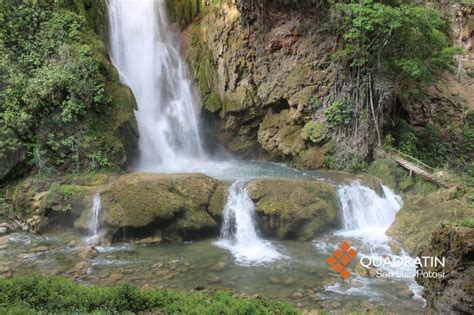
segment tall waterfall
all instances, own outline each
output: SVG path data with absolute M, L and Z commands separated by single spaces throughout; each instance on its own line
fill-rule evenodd
M 139 142 L 140 157 L 137 167 L 142 170 L 180 170 L 193 161 L 204 157 L 198 127 L 198 116 L 196 98 L 193 94 L 192 85 L 188 77 L 186 65 L 180 53 L 180 42 L 179 33 L 170 28 L 165 6 L 165 0 L 108 0 L 108 8 L 110 43 L 112 61 L 119 71 L 122 82 L 126 84 L 132 89 L 138 104 L 136 115 L 140 135 Z
M 259 237 L 255 219 L 255 207 L 253 201 L 251 200 L 245 187 L 245 182 L 241 181 L 236 181 L 229 187 L 229 196 L 223 212 L 223 221 L 220 240 L 215 243 L 219 247 L 227 249 L 233 254 L 237 262 L 243 264 L 258 264 L 270 262 L 284 257 L 275 247 L 270 241 L 264 240 Z

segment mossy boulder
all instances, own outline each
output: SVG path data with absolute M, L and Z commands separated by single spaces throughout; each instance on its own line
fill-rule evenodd
M 92 187 L 87 186 L 77 185 L 67 180 L 57 181 L 33 177 L 29 177 L 18 184 L 14 189 L 12 199 L 16 217 L 21 217 L 26 222 L 33 217 L 42 218 L 32 226 L 27 226 L 34 232 L 42 232 L 58 224 L 72 226 L 73 222 L 87 209 L 91 207 L 92 203 Z
M 458 188 L 452 188 L 448 189 L 441 189 L 437 191 L 425 194 L 404 195 L 404 205 L 401 210 L 397 213 L 396 219 L 387 232 L 387 234 L 400 241 L 411 254 L 415 254 L 421 247 L 428 244 L 430 240 L 432 232 L 438 228 L 441 223 L 451 223 L 456 221 L 474 217 L 474 207 L 472 202 L 469 198 L 469 191 L 460 192 Z
M 112 233 L 123 228 L 143 234 L 155 233 L 162 230 L 164 239 L 184 239 L 203 234 L 216 233 L 218 229 L 218 224 L 215 218 L 209 212 L 211 202 L 217 209 L 221 203 L 218 201 L 219 197 L 212 197 L 219 185 L 219 181 L 200 174 L 165 174 L 133 173 L 122 176 L 105 188 L 101 194 L 102 202 L 102 225 Z
M 210 200 L 208 211 L 214 218 L 220 218 L 222 215 L 223 210 L 227 201 L 228 195 L 228 185 L 222 183 L 218 185 L 218 186 L 215 190 Z
M 284 239 L 296 239 L 304 241 L 310 240 L 317 234 L 325 230 L 332 225 L 336 223 L 338 215 L 338 205 L 337 196 L 335 188 L 328 184 L 316 181 L 299 180 L 289 179 L 258 179 L 250 182 L 247 187 L 250 197 L 255 203 L 260 228 L 265 235 Z
M 383 183 L 389 186 L 390 188 L 395 189 L 397 188 L 397 180 L 399 172 L 397 164 L 394 160 L 390 159 L 378 159 L 371 164 L 368 170 L 369 173 L 374 176 L 381 179 Z
M 440 273 L 444 273 L 444 277 L 426 277 L 420 276 L 416 277 L 416 281 L 423 286 L 424 290 L 423 297 L 427 300 L 426 312 L 436 314 L 466 314 L 471 313 L 474 308 L 474 266 L 473 262 L 474 252 L 474 228 L 464 227 L 456 227 L 449 225 L 445 225 L 434 231 L 431 237 L 430 243 L 425 246 L 417 253 L 419 257 L 428 256 L 442 258 L 446 261 L 443 267 L 439 264 L 432 266 L 418 266 L 418 270 L 423 272 Z

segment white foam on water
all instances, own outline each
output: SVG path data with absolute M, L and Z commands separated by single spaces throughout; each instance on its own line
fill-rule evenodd
M 358 254 L 357 259 L 366 256 L 377 262 L 387 259 L 392 261 L 396 259 L 403 261 L 415 262 L 403 249 L 399 255 L 394 254 L 388 243 L 393 239 L 385 234 L 387 230 L 395 220 L 396 215 L 403 205 L 402 199 L 387 187 L 382 185 L 383 197 L 370 188 L 362 185 L 358 180 L 347 185 L 343 185 L 338 188 L 338 193 L 341 209 L 341 218 L 343 227 L 334 234 L 343 240 L 353 240 Z M 343 294 L 365 294 L 371 297 L 377 296 L 377 281 L 389 281 L 382 279 L 369 279 L 353 275 L 353 277 L 364 285 L 355 289 L 349 286 L 343 286 L 337 283 L 333 285 L 324 287 L 328 291 Z M 415 269 L 410 263 L 399 267 L 387 265 L 380 268 L 382 271 L 401 276 L 408 274 L 414 274 Z M 414 294 L 414 299 L 421 299 L 422 288 L 415 281 L 413 277 L 403 279 L 396 279 L 392 281 L 403 281 Z M 313 245 L 318 251 L 326 253 L 335 249 L 332 244 L 325 244 L 326 239 L 313 241 Z
M 266 264 L 286 257 L 273 243 L 260 237 L 256 224 L 255 217 L 255 207 L 253 201 L 251 200 L 245 187 L 245 182 L 241 181 L 235 181 L 229 189 L 229 196 L 223 212 L 223 221 L 220 239 L 214 243 L 217 246 L 229 250 L 235 258 L 236 262 L 243 265 L 257 265 Z

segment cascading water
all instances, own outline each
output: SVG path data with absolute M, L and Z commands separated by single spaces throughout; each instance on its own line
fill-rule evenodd
M 338 190 L 338 194 L 341 206 L 341 212 L 343 227 L 343 232 L 347 235 L 370 237 L 385 238 L 385 233 L 395 219 L 396 214 L 403 204 L 401 198 L 393 193 L 388 187 L 382 185 L 383 197 L 379 196 L 376 192 L 369 188 L 364 186 L 360 182 L 356 181 L 348 185 L 341 186 Z
M 88 244 L 90 244 L 95 243 L 98 238 L 100 229 L 100 219 L 99 217 L 101 209 L 101 198 L 99 193 L 97 193 L 94 197 L 93 199 L 93 203 L 91 208 L 89 224 L 89 236 L 86 240 Z
M 266 263 L 285 257 L 275 247 L 270 241 L 264 240 L 259 237 L 255 219 L 255 207 L 253 201 L 251 200 L 245 187 L 245 182 L 241 181 L 235 181 L 229 189 L 229 196 L 223 212 L 223 224 L 221 230 L 221 239 L 215 243 L 219 247 L 227 249 L 233 254 L 237 262 L 244 265 L 259 264 Z
M 180 171 L 193 166 L 193 162 L 204 158 L 199 134 L 196 98 L 193 94 L 192 85 L 188 77 L 186 66 L 180 53 L 180 45 L 179 34 L 170 28 L 166 13 L 165 0 L 108 0 L 108 9 L 111 57 L 120 74 L 121 80 L 132 89 L 138 104 L 136 115 L 140 135 L 139 142 L 140 157 L 137 168 L 143 170 Z
M 339 239 L 338 242 L 349 240 L 357 250 L 359 256 L 363 255 L 371 258 L 372 261 L 378 262 L 387 258 L 392 259 L 396 257 L 404 261 L 413 261 L 403 249 L 399 254 L 394 254 L 391 249 L 389 243 L 392 239 L 385 234 L 387 230 L 395 220 L 396 213 L 400 210 L 403 205 L 402 199 L 387 187 L 382 185 L 383 196 L 379 196 L 374 190 L 362 185 L 358 180 L 348 185 L 343 185 L 338 188 L 338 194 L 341 207 L 341 216 L 343 228 L 335 233 Z M 340 294 L 354 294 L 358 292 L 362 294 L 368 294 L 372 291 L 370 287 L 375 286 L 374 294 L 377 295 L 377 289 L 376 284 L 365 278 L 361 278 L 358 280 L 365 284 L 362 288 L 344 288 L 339 282 L 331 286 L 326 287 L 327 290 L 336 292 Z M 414 274 L 415 268 L 409 265 L 393 267 L 387 265 L 380 269 L 400 276 L 404 274 Z M 422 288 L 416 284 L 413 277 L 404 279 L 405 283 L 414 293 L 416 298 L 422 300 L 421 295 Z M 320 249 L 328 245 L 323 242 L 315 242 L 316 247 Z M 327 248 L 328 253 L 333 251 L 335 248 Z

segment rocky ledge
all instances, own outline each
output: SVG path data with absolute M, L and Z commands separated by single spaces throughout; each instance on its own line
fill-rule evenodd
M 28 180 L 17 187 L 16 204 L 23 213 L 27 213 L 36 219 L 32 230 L 41 232 L 61 226 L 72 227 L 89 234 L 92 217 L 93 200 L 95 195 L 100 194 L 101 202 L 99 216 L 99 224 L 103 233 L 103 240 L 110 241 L 132 240 L 141 243 L 158 243 L 163 240 L 178 242 L 219 235 L 222 212 L 227 200 L 229 183 L 220 181 L 201 174 L 173 174 L 132 173 L 119 176 L 110 176 L 94 182 L 78 180 L 50 184 Z M 291 179 L 260 179 L 247 182 L 247 190 L 255 204 L 258 226 L 264 236 L 285 239 L 311 240 L 315 235 L 336 224 L 338 220 L 338 202 L 335 188 L 325 182 Z
M 416 279 L 418 283 L 424 287 L 424 297 L 427 301 L 427 310 L 431 310 L 438 314 L 470 314 L 474 308 L 474 229 L 467 227 L 442 226 L 433 233 L 430 244 L 421 249 L 418 256 L 434 256 L 440 258 L 445 257 L 445 266 L 429 267 L 418 268 L 424 273 L 439 273 L 444 272 L 445 277 L 428 277 L 418 276 Z
M 248 190 L 251 198 L 255 203 L 259 221 L 259 226 L 263 234 L 269 236 L 286 239 L 298 239 L 303 241 L 307 241 L 313 239 L 314 235 L 334 224 L 338 216 L 338 204 L 335 188 L 327 184 L 315 181 L 308 181 L 288 179 L 258 179 L 249 183 Z

